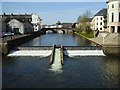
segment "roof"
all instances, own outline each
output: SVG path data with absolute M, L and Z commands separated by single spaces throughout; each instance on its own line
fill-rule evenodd
M 28 19 L 32 19 L 32 14 L 7 14 L 3 13 L 5 14 L 1 15 L 2 17 L 2 21 L 6 22 L 7 24 L 11 19 L 15 19 L 21 22 L 25 22 L 27 18 L 27 21 Z M 30 21 L 28 21 L 28 22 L 29 22 Z
M 120 0 L 107 0 L 107 3 L 114 1 L 120 1 Z
M 96 14 L 94 15 L 97 16 L 107 16 L 107 9 L 103 9 L 101 10 Z
M 24 23 L 16 19 L 12 19 L 8 22 L 10 22 L 14 20 L 21 23 Z
M 74 23 L 62 23 L 62 25 L 72 25 Z
M 62 26 L 65 27 L 72 27 L 73 23 L 62 23 Z

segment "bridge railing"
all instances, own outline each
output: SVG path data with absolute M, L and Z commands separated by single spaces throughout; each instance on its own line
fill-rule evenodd
M 64 46 L 64 50 L 101 50 L 103 48 L 96 46 Z

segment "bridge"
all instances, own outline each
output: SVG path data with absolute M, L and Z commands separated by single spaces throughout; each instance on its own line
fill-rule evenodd
M 48 32 L 57 33 L 73 33 L 74 32 L 74 28 L 42 28 L 41 32 L 42 30 L 42 33 L 50 33 Z

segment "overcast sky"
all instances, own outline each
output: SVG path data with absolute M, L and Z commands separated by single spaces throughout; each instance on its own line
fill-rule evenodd
M 97 12 L 103 8 L 106 8 L 107 6 L 106 2 L 105 1 L 103 2 L 9 2 L 5 1 L 7 2 L 2 2 L 2 13 L 35 13 L 41 17 L 43 21 L 43 24 L 53 24 L 57 22 L 58 20 L 62 22 L 76 22 L 77 19 L 79 15 L 83 14 L 86 10 L 90 10 L 91 11 L 93 15 L 97 13 Z

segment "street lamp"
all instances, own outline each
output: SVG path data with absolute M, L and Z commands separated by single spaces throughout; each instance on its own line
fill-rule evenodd
M 103 38 L 102 42 L 103 40 L 103 44 L 104 44 L 104 40 L 107 35 L 107 33 L 101 33 L 101 35 Z

